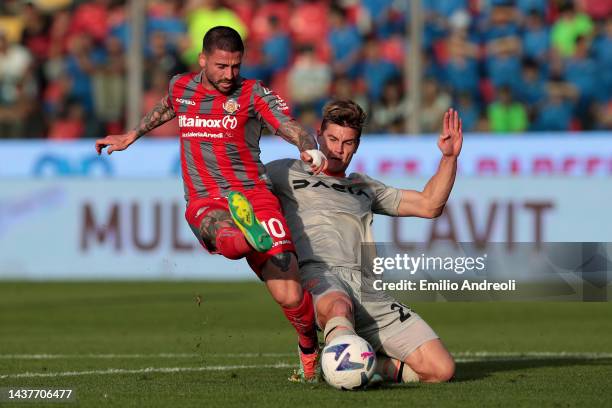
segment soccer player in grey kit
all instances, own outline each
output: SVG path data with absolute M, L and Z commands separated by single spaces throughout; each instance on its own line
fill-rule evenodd
M 361 243 L 374 242 L 371 230 L 373 213 L 402 217 L 434 218 L 441 214 L 454 184 L 458 158 L 462 145 L 461 121 L 456 111 L 449 109 L 443 117 L 443 128 L 437 143 L 442 155 L 438 170 L 422 191 L 397 189 L 386 185 L 363 174 L 355 173 L 346 176 L 345 172 L 358 148 L 365 117 L 363 110 L 356 103 L 346 100 L 328 102 L 324 109 L 323 120 L 318 135 L 319 148 L 329 160 L 325 174 L 316 175 L 299 160 L 288 159 L 273 161 L 265 166 L 273 185 L 274 192 L 280 200 L 297 249 L 302 285 L 312 293 L 318 326 L 324 329 L 324 337 L 326 344 L 339 335 L 357 334 L 369 342 L 378 352 L 377 372 L 387 381 L 404 382 L 443 382 L 453 378 L 455 367 L 454 360 L 434 331 L 419 315 L 383 292 L 375 299 L 363 297 L 361 291 Z

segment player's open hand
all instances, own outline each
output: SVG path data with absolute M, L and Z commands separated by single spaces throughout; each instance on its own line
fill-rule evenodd
M 132 144 L 136 139 L 135 135 L 131 132 L 125 134 L 119 135 L 110 135 L 105 137 L 101 139 L 96 140 L 95 147 L 99 156 L 101 154 L 103 149 L 107 147 L 107 152 L 110 156 L 110 154 L 115 151 L 120 151 L 124 150 Z
M 301 152 L 300 156 L 301 160 L 310 165 L 311 169 L 315 175 L 325 171 L 327 168 L 328 162 L 325 156 L 320 150 L 316 150 L 312 149 Z
M 444 156 L 457 157 L 460 153 L 462 146 L 463 137 L 462 134 L 462 122 L 457 111 L 451 108 L 446 112 L 445 112 L 443 120 L 443 129 L 438 140 L 438 146 Z

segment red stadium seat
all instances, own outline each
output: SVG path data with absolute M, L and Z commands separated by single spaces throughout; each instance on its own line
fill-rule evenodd
M 322 2 L 316 2 L 312 3 L 305 3 L 297 6 L 290 20 L 290 26 L 292 35 L 296 43 L 301 44 L 309 43 L 310 44 L 317 44 L 322 42 L 326 42 L 328 30 L 328 8 L 326 4 Z

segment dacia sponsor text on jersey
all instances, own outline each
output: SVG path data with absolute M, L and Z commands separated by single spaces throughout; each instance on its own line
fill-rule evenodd
M 293 179 L 292 182 L 293 189 L 296 190 L 309 187 L 312 188 L 323 188 L 332 189 L 336 191 L 358 196 L 363 195 L 368 198 L 371 198 L 363 189 L 355 190 L 352 186 L 348 186 L 343 184 L 335 183 L 328 184 L 323 181 L 319 180 L 315 183 L 311 182 L 306 179 Z

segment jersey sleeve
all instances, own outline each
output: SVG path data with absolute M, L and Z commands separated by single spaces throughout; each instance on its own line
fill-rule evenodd
M 374 194 L 372 202 L 372 210 L 374 213 L 393 216 L 397 216 L 399 204 L 401 200 L 401 190 L 393 187 L 388 186 L 381 182 L 367 176 L 363 176 L 365 181 L 369 188 Z
M 177 96 L 174 95 L 175 91 L 175 85 L 177 80 L 185 74 L 177 74 L 170 79 L 168 87 L 167 99 L 166 101 L 168 105 L 169 106 L 174 110 L 176 111 L 175 106 L 173 102 Z
M 254 110 L 258 120 L 264 124 L 271 132 L 275 133 L 281 125 L 292 120 L 289 107 L 283 99 L 275 93 L 261 84 L 261 81 L 256 81 L 253 90 L 253 98 Z

